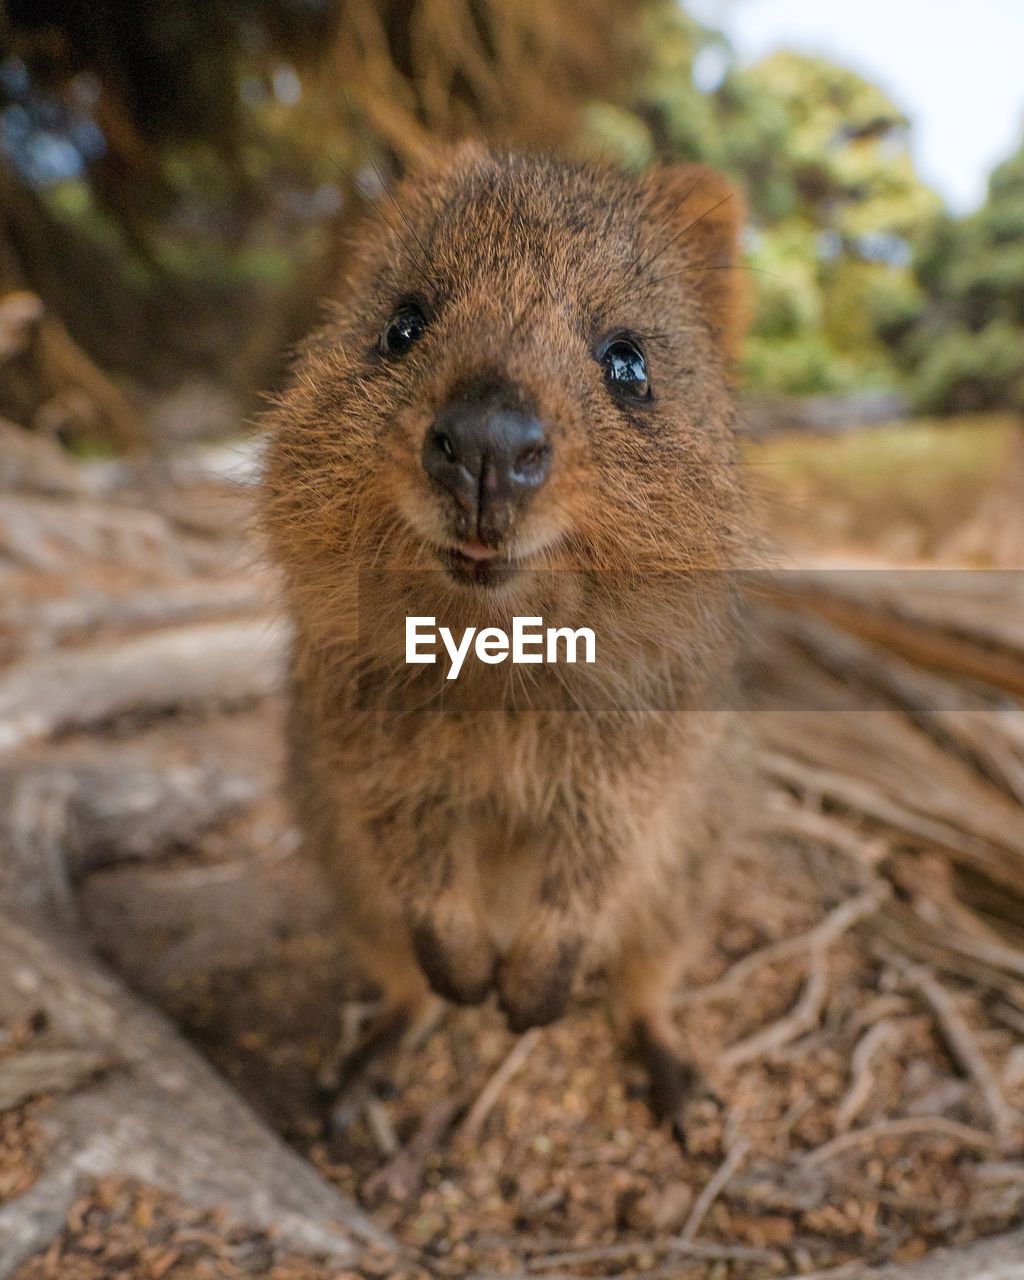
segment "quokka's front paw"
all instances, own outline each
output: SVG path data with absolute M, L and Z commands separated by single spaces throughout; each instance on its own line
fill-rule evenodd
M 434 901 L 427 911 L 414 913 L 410 926 L 414 950 L 419 964 L 431 987 L 437 994 L 458 1004 L 471 1005 L 483 1003 L 493 986 L 498 955 L 471 903 L 453 894 L 447 894 Z
M 555 916 L 540 916 L 519 935 L 499 967 L 497 976 L 498 998 L 511 1030 L 517 1033 L 555 1021 L 565 1012 L 582 951 L 582 939 Z

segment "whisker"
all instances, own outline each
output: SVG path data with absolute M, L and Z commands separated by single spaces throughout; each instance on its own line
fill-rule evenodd
M 686 225 L 678 232 L 653 256 L 636 268 L 635 274 L 639 274 L 648 269 L 674 245 L 720 207 L 733 199 L 734 193 L 730 191 L 701 214 Z
M 427 283 L 427 278 L 408 243 L 394 224 L 386 215 L 381 207 L 373 198 L 370 193 L 357 183 L 357 189 L 368 205 L 381 219 L 400 243 L 404 251 L 404 256 L 410 267 Z
M 422 263 L 425 271 L 429 271 L 429 257 L 426 248 L 410 220 L 398 202 L 385 178 L 373 158 L 367 152 L 367 159 L 378 179 L 382 188 L 418 247 L 422 256 Z
M 653 231 L 640 247 L 628 270 L 635 275 L 639 275 L 642 268 L 640 264 L 657 237 L 657 231 Z M 697 192 L 706 177 L 702 174 L 697 180 L 684 194 L 679 203 L 684 205 L 688 199 Z

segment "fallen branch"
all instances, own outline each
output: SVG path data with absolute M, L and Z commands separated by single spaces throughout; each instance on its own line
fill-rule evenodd
M 941 631 L 933 624 L 899 616 L 880 607 L 830 591 L 794 588 L 788 581 L 785 588 L 772 598 L 781 607 L 804 608 L 860 638 L 881 645 L 918 666 L 990 685 L 1024 698 L 1024 659 L 1016 652 L 1003 652 L 982 646 L 963 635 L 950 635 Z
M 0 490 L 11 490 L 61 496 L 83 496 L 89 492 L 88 481 L 81 469 L 61 447 L 51 440 L 0 419 Z M 2 363 L 2 316 L 0 316 L 0 363 Z
M 759 757 L 765 773 L 800 792 L 823 796 L 896 831 L 935 844 L 1008 889 L 1018 890 L 1021 879 L 1019 849 L 1024 836 L 1024 817 L 1017 801 L 976 776 L 967 766 L 946 753 L 888 712 L 871 712 L 856 716 L 816 716 L 815 733 L 809 735 L 805 714 L 772 713 L 758 719 L 765 746 Z
M 1024 984 L 1014 978 L 1024 977 L 1024 958 L 1019 950 L 1000 943 L 966 934 L 947 919 L 922 911 L 919 897 L 911 905 L 894 898 L 883 907 L 877 918 L 877 929 L 898 949 L 947 973 L 985 986 L 1015 1003 L 1024 1014 Z M 890 959 L 891 951 L 883 958 Z
M 99 965 L 78 939 L 61 834 L 65 829 L 64 804 L 58 796 L 35 810 L 39 826 L 26 848 L 8 844 L 0 833 L 0 974 L 0 1024 L 18 1025 L 41 1013 L 56 1042 L 75 1051 L 77 1080 L 65 1075 L 50 1082 L 66 1090 L 38 1112 L 44 1141 L 44 1167 L 36 1184 L 0 1208 L 0 1280 L 12 1275 L 23 1259 L 47 1247 L 63 1225 L 70 1207 L 88 1182 L 108 1175 L 139 1180 L 205 1209 L 221 1209 L 236 1220 L 274 1232 L 287 1247 L 353 1264 L 367 1242 L 391 1249 L 392 1240 L 270 1131 L 165 1020 L 130 994 Z M 3 1060 L 8 1073 L 18 1056 L 17 1051 Z M 83 1065 L 108 1068 L 97 1077 Z M 10 821 L 19 830 L 17 812 Z
M 893 1280 L 1024 1280 L 1024 1229 L 991 1239 L 981 1241 L 962 1249 L 939 1250 L 920 1261 L 903 1265 L 870 1266 L 857 1261 L 823 1271 L 788 1275 L 784 1280 Z
M 0 988 L 0 1019 L 15 1021 L 29 1008 L 43 1008 L 55 1033 L 87 1051 L 118 1061 L 119 1067 L 96 1082 L 55 1100 L 39 1120 L 49 1138 L 46 1169 L 37 1185 L 0 1209 L 0 1278 L 12 1274 L 21 1260 L 46 1246 L 63 1222 L 84 1181 L 108 1175 L 135 1178 L 167 1191 L 189 1203 L 223 1209 L 240 1221 L 276 1231 L 290 1247 L 354 1262 L 362 1242 L 389 1243 L 381 1230 L 331 1188 L 262 1124 L 237 1096 L 163 1021 L 98 969 L 85 953 L 27 928 L 9 914 L 0 913 L 0 972 L 17 976 L 17 982 Z
M 797 667 L 804 675 L 808 659 L 847 692 L 841 702 L 859 709 L 900 709 L 929 740 L 1020 800 L 1024 800 L 1024 733 L 1017 717 L 1007 716 L 1004 696 L 969 681 L 955 681 L 912 665 L 909 661 L 827 623 L 796 612 L 761 611 L 762 627 L 766 623 L 778 649 L 773 666 Z M 807 701 L 829 705 L 831 700 L 811 692 Z M 1019 643 L 1024 645 L 1024 630 Z
M 889 854 L 889 843 L 877 835 L 858 831 L 850 824 L 801 805 L 786 793 L 780 792 L 773 797 L 777 802 L 764 817 L 762 826 L 765 831 L 823 843 L 850 858 L 856 865 L 876 868 Z
M 38 1095 L 70 1092 L 87 1080 L 112 1066 L 114 1061 L 104 1054 L 93 1051 L 70 1048 L 61 1049 L 22 1050 L 0 1060 L 0 1112 L 13 1108 Z
M 190 547 L 158 512 L 143 507 L 107 502 L 89 497 L 48 497 L 29 494 L 0 492 L 0 558 L 20 568 L 43 573 L 72 574 L 85 563 L 107 568 L 113 562 L 121 569 L 148 571 L 152 573 L 181 573 L 196 568 Z M 210 567 L 211 549 L 207 547 L 200 567 Z
M 266 696 L 278 688 L 287 638 L 287 627 L 273 620 L 212 624 L 160 632 L 102 647 L 55 653 L 23 660 L 0 677 L 0 751 L 9 751 L 62 732 L 99 725 L 126 714 L 150 713 L 200 705 L 229 706 Z
M 98 868 L 120 862 L 155 859 L 173 849 L 190 845 L 205 831 L 234 815 L 254 798 L 255 786 L 248 780 L 211 767 L 172 765 L 164 767 L 128 766 L 117 760 L 100 765 L 30 764 L 0 770 L 0 842 L 12 850 L 16 860 L 60 858 L 73 881 Z M 46 842 L 51 849 L 41 851 L 40 842 Z
M 233 615 L 248 615 L 266 612 L 268 593 L 252 575 L 234 578 L 191 579 L 169 586 L 115 594 L 96 592 L 5 605 L 2 615 L 3 626 L 27 637 L 34 649 L 51 646 L 69 637 L 84 638 L 101 629 L 108 631 L 176 626 L 206 621 Z

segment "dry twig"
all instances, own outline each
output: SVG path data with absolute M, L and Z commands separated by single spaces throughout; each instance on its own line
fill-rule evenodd
M 21 661 L 0 677 L 0 750 L 13 750 L 68 729 L 90 727 L 128 713 L 153 712 L 182 706 L 208 703 L 223 706 L 265 696 L 277 689 L 287 641 L 287 629 L 268 619 L 174 628 L 100 647 L 49 654 Z
M 951 1139 L 968 1148 L 986 1152 L 991 1151 L 994 1145 L 992 1135 L 945 1117 L 909 1116 L 879 1122 L 861 1129 L 856 1129 L 840 1135 L 809 1152 L 803 1159 L 804 1166 L 818 1167 L 851 1150 L 887 1139 L 906 1136 L 931 1135 Z
M 979 1088 L 993 1125 L 1000 1148 L 1004 1150 L 1018 1150 L 1024 1140 L 1024 1116 L 1007 1102 L 998 1080 L 978 1044 L 973 1032 L 950 993 L 925 966 L 903 966 L 904 978 L 927 1002 L 933 1011 L 953 1054 L 964 1070 Z
M 838 1105 L 836 1115 L 836 1127 L 841 1132 L 848 1131 L 867 1103 L 875 1083 L 874 1061 L 876 1053 L 899 1038 L 899 1024 L 890 1018 L 883 1018 L 868 1029 L 858 1042 L 852 1054 L 851 1069 L 852 1078 L 850 1086 Z
M 789 1013 L 760 1031 L 733 1045 L 722 1054 L 721 1060 L 726 1067 L 733 1068 L 782 1047 L 817 1025 L 828 993 L 828 950 L 843 933 L 877 909 L 889 894 L 886 882 L 878 881 L 861 894 L 840 904 L 811 931 L 798 940 L 809 952 L 809 977 L 799 1001 Z M 746 969 L 737 977 L 737 970 L 747 962 L 742 960 L 718 985 L 727 984 L 729 989 L 738 989 L 747 976 Z M 757 955 L 764 957 L 764 950 Z M 787 947 L 787 953 L 795 948 Z
M 677 1007 L 710 1000 L 733 999 L 748 987 L 750 978 L 762 968 L 793 956 L 829 947 L 852 926 L 878 908 L 890 892 L 884 881 L 877 881 L 863 893 L 840 904 L 807 933 L 777 941 L 740 959 L 721 978 L 697 988 L 680 993 L 675 1000 Z
M 795 801 L 785 793 L 777 793 L 774 798 L 779 802 L 771 808 L 765 822 L 766 828 L 771 831 L 823 843 L 847 856 L 857 865 L 875 868 L 886 858 L 889 852 L 889 842 L 879 835 L 858 832 L 851 824 L 809 808 Z
M 366 1101 L 365 1112 L 367 1123 L 375 1143 L 382 1156 L 388 1158 L 394 1157 L 400 1149 L 400 1144 L 386 1107 L 380 1099 L 372 1097 Z
M 371 1202 L 395 1201 L 402 1202 L 408 1199 L 420 1185 L 428 1161 L 438 1149 L 448 1133 L 455 1118 L 465 1104 L 465 1096 L 455 1096 L 440 1100 L 427 1111 L 409 1142 L 368 1179 L 363 1188 L 364 1196 Z
M 694 1240 L 714 1202 L 722 1192 L 745 1158 L 751 1145 L 747 1139 L 739 1138 L 729 1151 L 725 1159 L 698 1196 L 680 1235 L 680 1240 L 690 1242 Z
M 477 1141 L 502 1092 L 522 1067 L 539 1038 L 540 1032 L 538 1028 L 534 1028 L 521 1035 L 512 1049 L 487 1082 L 460 1126 L 458 1136 L 460 1140 L 470 1143 Z

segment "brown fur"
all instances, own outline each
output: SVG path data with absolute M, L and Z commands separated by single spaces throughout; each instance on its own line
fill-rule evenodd
M 683 1084 L 669 1005 L 685 961 L 706 934 L 741 777 L 730 714 L 701 706 L 701 696 L 736 642 L 735 617 L 721 570 L 744 563 L 748 552 L 727 368 L 743 324 L 734 259 L 741 210 L 721 177 L 695 167 L 656 170 L 639 180 L 606 170 L 486 151 L 469 144 L 407 181 L 360 232 L 343 301 L 309 345 L 275 414 L 264 496 L 265 525 L 296 626 L 290 738 L 292 798 L 307 841 L 338 887 L 344 929 L 393 1010 L 415 1011 L 431 987 L 455 1001 L 477 1003 L 493 990 L 516 1030 L 558 1018 L 581 969 L 606 971 L 616 1020 L 652 1068 L 662 1109 Z M 440 409 L 468 388 L 497 381 L 516 390 L 547 429 L 552 448 L 551 477 L 503 538 L 501 550 L 526 567 L 503 592 L 454 583 L 441 570 L 435 549 L 459 539 L 455 516 L 420 466 L 421 441 Z M 434 684 L 418 687 L 397 646 L 405 614 L 431 614 L 455 626 L 499 624 L 516 612 L 593 626 L 603 658 L 597 667 L 495 667 L 459 678 L 455 710 L 440 711 Z M 655 399 L 632 407 L 611 396 L 593 352 L 599 337 L 622 327 L 643 337 Z M 377 339 L 398 302 L 412 294 L 428 305 L 431 323 L 421 341 L 398 363 L 378 356 Z

